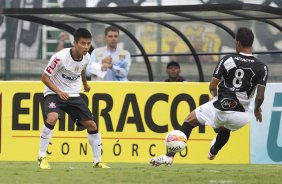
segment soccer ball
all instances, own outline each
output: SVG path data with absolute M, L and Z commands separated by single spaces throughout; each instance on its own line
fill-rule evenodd
M 176 130 L 172 130 L 166 135 L 165 139 L 165 143 L 167 148 L 169 152 L 179 152 L 185 149 L 187 141 L 187 137 L 186 136 L 182 131 Z

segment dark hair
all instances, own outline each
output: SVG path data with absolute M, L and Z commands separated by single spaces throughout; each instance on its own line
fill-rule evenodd
M 242 27 L 238 29 L 236 36 L 236 41 L 239 41 L 243 47 L 252 47 L 252 46 L 254 39 L 254 35 L 252 31 L 253 30 L 249 30 L 251 29 L 244 27 Z
M 88 51 L 89 54 L 93 53 L 92 52 L 95 48 L 94 49 L 93 45 L 91 45 Z
M 170 61 L 167 65 L 166 69 L 167 68 L 169 68 L 171 66 L 178 66 L 176 67 L 180 68 L 180 66 L 178 62 L 174 61 Z
M 76 30 L 75 29 L 74 36 L 74 40 L 77 41 L 81 38 L 92 38 L 92 37 L 91 33 L 86 29 L 84 28 L 80 28 Z
M 109 31 L 117 32 L 119 35 L 119 29 L 116 27 L 114 26 L 110 26 L 106 28 L 104 33 L 105 35 L 106 36 Z

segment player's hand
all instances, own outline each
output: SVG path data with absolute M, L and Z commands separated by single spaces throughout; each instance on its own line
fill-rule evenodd
M 108 56 L 102 59 L 102 63 L 112 64 L 112 60 L 111 56 Z
M 59 36 L 61 41 L 64 41 L 68 39 L 68 36 L 66 32 L 61 32 Z
M 255 109 L 254 112 L 255 118 L 256 116 L 256 121 L 261 122 L 262 122 L 262 116 L 261 112 L 262 112 L 261 108 L 257 109 Z
M 85 86 L 84 84 L 84 92 L 89 92 L 91 88 L 87 83 Z
M 102 63 L 101 71 L 102 69 L 102 71 L 106 71 L 108 68 L 112 68 L 112 64 L 106 63 Z
M 108 68 L 108 64 L 106 63 L 102 63 L 101 71 L 102 69 L 102 71 L 106 71 Z
M 68 93 L 62 92 L 58 93 L 58 94 L 60 98 L 60 99 L 64 100 L 68 100 L 69 98 L 69 97 Z

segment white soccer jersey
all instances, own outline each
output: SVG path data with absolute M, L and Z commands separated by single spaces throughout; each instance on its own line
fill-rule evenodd
M 80 60 L 74 60 L 71 54 L 71 48 L 66 48 L 57 53 L 52 56 L 47 66 L 44 71 L 44 73 L 48 75 L 53 83 L 62 91 L 74 96 L 78 96 L 81 91 L 82 80 L 81 77 L 81 73 L 88 63 L 90 59 L 90 55 L 88 53 Z M 49 94 L 55 94 L 55 92 L 54 92 L 46 86 L 44 92 L 44 96 L 48 95 Z

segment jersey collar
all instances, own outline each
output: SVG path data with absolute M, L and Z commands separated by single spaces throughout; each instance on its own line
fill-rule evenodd
M 81 59 L 75 59 L 72 53 L 72 47 L 70 50 L 70 54 L 73 60 L 78 62 L 82 61 L 83 57 L 83 55 Z
M 249 54 L 241 52 L 238 54 L 248 56 L 254 56 L 251 54 Z

